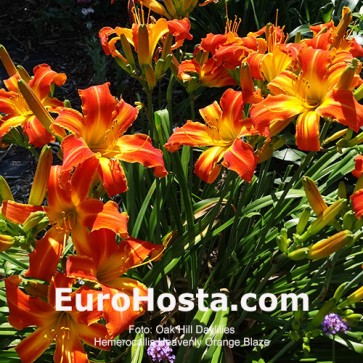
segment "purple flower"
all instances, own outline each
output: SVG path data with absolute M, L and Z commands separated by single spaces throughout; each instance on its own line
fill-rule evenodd
M 173 352 L 172 348 L 170 347 L 170 343 L 168 340 L 164 339 L 163 340 L 159 339 L 151 342 L 150 345 L 147 350 L 147 354 L 152 358 L 153 362 L 161 362 L 165 360 L 170 363 L 174 363 L 175 357 L 176 356 L 172 354 Z
M 348 329 L 348 326 L 346 322 L 337 314 L 333 313 L 329 313 L 329 314 L 325 316 L 323 321 L 322 323 L 322 327 L 323 331 L 327 334 L 331 334 L 335 335 L 339 332 L 341 331 L 345 334 Z

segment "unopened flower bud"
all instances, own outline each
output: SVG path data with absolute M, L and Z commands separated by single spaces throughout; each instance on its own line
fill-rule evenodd
M 35 174 L 33 184 L 30 193 L 28 203 L 35 206 L 40 206 L 44 199 L 47 190 L 47 186 L 53 157 L 52 154 L 52 150 L 50 146 L 46 145 L 42 148 Z
M 316 215 L 318 216 L 323 213 L 323 212 L 327 207 L 327 206 L 320 193 L 314 181 L 310 178 L 305 176 L 302 180 L 302 183 L 309 203 Z
M 338 214 L 345 206 L 345 199 L 340 199 L 332 204 L 328 207 L 320 214 L 316 220 L 311 223 L 307 230 L 300 238 L 301 242 L 314 235 L 321 231 L 325 226 L 333 222 Z
M 0 202 L 4 200 L 14 200 L 11 190 L 8 184 L 4 178 L 0 175 Z
M 296 233 L 299 235 L 303 234 L 307 225 L 309 221 L 310 216 L 310 212 L 309 209 L 304 209 L 299 218 L 299 220 L 296 229 Z
M 7 250 L 13 245 L 15 241 L 14 237 L 6 235 L 0 234 L 0 252 L 6 251 Z
M 353 241 L 353 237 L 352 233 L 348 230 L 344 230 L 333 235 L 323 240 L 316 243 L 309 247 L 309 254 L 308 259 L 316 260 L 327 257 L 331 254 L 338 251 Z

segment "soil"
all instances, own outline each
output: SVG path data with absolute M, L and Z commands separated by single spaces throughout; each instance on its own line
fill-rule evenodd
M 115 62 L 104 55 L 98 39 L 98 31 L 105 26 L 129 26 L 129 20 L 127 12 L 127 0 L 118 0 L 112 6 L 110 0 L 0 0 L 0 44 L 4 45 L 16 65 L 22 65 L 31 75 L 36 64 L 48 63 L 55 71 L 66 73 L 68 82 L 62 87 L 56 89 L 55 96 L 62 100 L 67 99 L 74 108 L 80 108 L 80 102 L 77 89 L 83 89 L 95 84 L 111 81 L 113 94 L 118 96 L 128 90 L 132 95 L 132 87 L 128 87 L 130 80 L 122 80 L 123 87 L 120 91 L 120 78 L 117 73 Z M 9 147 L 0 149 L 0 175 L 4 176 L 10 185 L 16 201 L 26 203 L 36 164 L 35 159 L 28 150 L 13 145 Z M 0 61 L 0 88 L 4 87 L 1 81 L 8 77 Z

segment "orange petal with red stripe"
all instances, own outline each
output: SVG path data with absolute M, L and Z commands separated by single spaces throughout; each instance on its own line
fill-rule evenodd
M 246 143 L 239 139 L 236 139 L 230 148 L 226 151 L 224 155 L 222 164 L 227 168 L 234 171 L 243 179 L 251 183 L 254 172 L 256 168 L 257 162 L 252 146 Z
M 115 153 L 114 157 L 123 161 L 130 162 L 130 163 L 137 162 L 148 168 L 154 168 L 154 175 L 158 177 L 163 177 L 167 175 L 167 172 L 165 168 L 162 151 L 153 147 L 151 142 L 151 138 L 146 135 L 142 134 L 135 134 L 133 135 L 125 135 L 119 138 L 117 142 L 117 147 L 113 150 Z
M 87 131 L 86 141 L 88 145 L 97 144 L 103 138 L 106 131 L 112 127 L 112 114 L 116 105 L 116 99 L 111 94 L 109 89 L 110 83 L 108 82 L 101 85 L 89 87 L 90 88 L 78 91 L 82 101 L 82 108 L 84 116 L 83 123 Z
M 65 234 L 63 230 L 58 230 L 54 227 L 49 230 L 46 233 L 42 238 L 37 241 L 35 247 L 34 251 L 29 254 L 29 267 L 24 276 L 46 281 L 50 281 L 57 269 L 58 263 L 63 250 Z
M 42 355 L 52 342 L 53 340 L 53 336 L 51 330 L 51 326 L 47 327 L 39 328 L 35 331 L 29 335 L 18 344 L 15 349 L 20 358 L 21 362 L 33 362 Z
M 111 304 L 109 299 L 104 302 L 104 317 L 107 323 L 106 325 L 108 333 L 112 338 L 124 331 L 140 316 L 144 313 L 145 306 L 142 306 L 138 309 L 133 310 L 133 289 L 138 289 L 140 297 L 147 295 L 147 289 L 145 285 L 136 280 L 127 278 L 120 278 L 119 280 L 118 289 L 110 288 L 103 286 L 102 291 L 105 294 L 110 294 L 111 299 L 118 293 L 122 292 L 129 295 L 130 304 L 130 308 L 125 311 L 116 311 Z M 124 305 L 124 299 L 120 298 L 115 301 L 120 307 Z
M 334 89 L 328 93 L 321 104 L 315 111 L 323 117 L 332 118 L 342 124 L 352 129 L 356 132 L 358 132 L 359 128 L 363 126 L 363 105 L 359 104 L 350 90 L 340 89 Z
M 10 314 L 8 319 L 10 324 L 14 327 L 19 330 L 31 325 L 40 326 L 42 325 L 52 318 L 54 312 L 50 305 L 40 299 L 32 297 L 26 294 L 19 289 L 19 285 L 21 280 L 19 276 L 14 275 L 4 279 L 5 283 L 7 301 Z
M 179 149 L 182 145 L 191 146 L 210 146 L 214 144 L 214 140 L 210 136 L 208 127 L 202 123 L 190 121 L 187 121 L 187 123 L 181 127 L 176 128 L 176 129 L 170 137 L 168 141 L 164 146 L 169 152 L 173 152 Z
M 58 86 L 62 86 L 65 82 L 67 78 L 64 73 L 58 73 L 52 70 L 50 66 L 46 64 L 40 64 L 33 69 L 34 77 L 29 81 L 29 85 L 40 100 L 42 100 L 49 96 L 51 89 L 51 85 L 54 84 Z
M 264 100 L 259 103 L 253 105 L 250 111 L 250 114 L 252 121 L 256 128 L 258 130 L 263 134 L 265 134 L 271 122 L 283 121 L 291 118 L 301 113 L 304 109 L 297 97 L 282 95 L 272 96 L 270 95 Z
M 0 208 L 0 213 L 6 218 L 13 222 L 21 224 L 25 222 L 25 221 L 29 216 L 32 212 L 40 211 L 44 210 L 43 207 L 39 206 L 35 206 L 27 204 L 23 204 L 8 200 L 4 201 Z
M 126 176 L 125 175 L 123 169 L 118 160 L 103 158 L 102 156 L 99 160 L 98 175 L 99 175 L 103 185 L 107 192 L 110 197 L 124 192 L 128 189 Z
M 219 163 L 223 156 L 225 152 L 228 148 L 219 147 L 215 146 L 204 151 L 200 156 L 196 162 L 194 167 L 194 171 L 197 176 L 207 183 L 212 183 L 218 176 L 220 172 L 221 166 Z
M 63 170 L 70 170 L 89 159 L 96 158 L 96 155 L 92 152 L 83 138 L 78 138 L 73 135 L 69 135 L 62 141 L 63 161 Z
M 319 132 L 320 134 L 320 117 L 318 113 L 314 111 L 308 111 L 310 112 L 305 112 L 299 115 L 296 122 L 296 144 L 300 150 L 309 151 L 319 151 L 320 149 Z

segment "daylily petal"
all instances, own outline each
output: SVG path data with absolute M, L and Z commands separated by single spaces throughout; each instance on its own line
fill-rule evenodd
M 120 246 L 125 245 L 124 251 L 129 251 L 125 252 L 128 256 L 128 260 L 126 263 L 129 269 L 136 267 L 145 260 L 148 256 L 153 257 L 154 253 L 160 254 L 164 248 L 164 246 L 157 244 L 153 244 L 149 242 L 136 239 L 130 237 L 120 242 Z
M 112 125 L 112 114 L 116 105 L 116 99 L 111 94 L 109 89 L 110 83 L 108 82 L 101 85 L 91 87 L 78 91 L 82 101 L 82 108 L 84 116 L 83 123 L 87 130 L 87 145 L 96 145 L 103 139 L 106 132 Z
M 334 89 L 328 93 L 321 104 L 315 111 L 323 117 L 330 117 L 342 124 L 351 128 L 356 132 L 358 132 L 360 127 L 363 126 L 363 105 L 359 104 L 353 95 L 351 91 L 347 90 L 338 89 Z
M 210 87 L 220 87 L 231 86 L 236 85 L 236 82 L 231 76 L 226 68 L 217 64 L 214 58 L 210 58 L 207 62 L 203 64 L 199 72 L 199 78 L 200 82 L 203 86 Z
M 86 344 L 102 350 L 110 350 L 111 346 L 105 346 L 100 343 L 96 343 L 99 341 L 94 338 L 109 339 L 106 327 L 103 325 L 98 323 L 94 323 L 94 324 L 87 326 L 79 324 L 77 327 L 77 331 L 79 335 L 79 336 Z
M 0 208 L 0 213 L 6 218 L 13 222 L 21 224 L 25 222 L 25 221 L 29 216 L 32 212 L 40 211 L 44 210 L 43 207 L 39 206 L 35 206 L 27 204 L 23 204 L 8 200 L 4 201 Z
M 296 144 L 300 150 L 311 151 L 319 151 L 320 149 L 319 133 L 320 121 L 320 117 L 318 113 L 314 111 L 309 111 L 303 113 L 298 116 L 296 123 Z
M 190 22 L 188 18 L 184 18 L 180 20 L 174 19 L 167 22 L 168 28 L 171 34 L 175 37 L 175 41 L 181 46 L 182 45 L 184 40 L 186 39 L 190 40 L 194 38 L 193 37 L 190 33 L 190 26 L 191 28 Z
M 223 114 L 218 123 L 218 129 L 220 136 L 223 140 L 234 140 L 239 133 L 241 126 L 241 121 L 243 118 L 243 101 L 242 92 L 231 89 L 227 89 L 223 94 L 220 100 L 220 104 Z
M 48 132 L 40 121 L 35 117 L 31 117 L 25 122 L 22 125 L 24 133 L 28 136 L 29 140 L 29 143 L 35 146 L 36 147 L 41 147 L 55 140 L 53 135 Z
M 96 158 L 96 155 L 92 152 L 83 138 L 78 138 L 73 135 L 68 135 L 62 142 L 62 148 L 64 161 L 62 169 L 66 171 L 70 170 L 89 159 Z
M 22 115 L 18 116 L 3 120 L 3 122 L 4 123 L 0 124 L 0 139 L 6 135 L 12 128 L 17 127 L 22 125 L 27 121 L 27 117 Z
M 295 96 L 296 94 L 296 87 L 295 85 L 298 79 L 298 78 L 293 72 L 287 71 L 283 71 L 277 76 L 268 84 L 268 88 L 273 95 L 286 94 L 284 95 Z
M 78 278 L 87 280 L 97 282 L 97 267 L 94 262 L 93 258 L 88 256 L 82 255 L 72 255 L 67 257 L 66 272 L 67 276 L 75 278 Z
M 220 172 L 221 167 L 218 163 L 222 158 L 225 152 L 228 148 L 227 147 L 223 148 L 223 147 L 214 146 L 206 150 L 202 153 L 198 159 L 195 164 L 194 170 L 196 175 L 200 178 L 207 183 L 212 183 L 218 176 Z
M 7 91 L 4 89 L 0 89 L 0 109 L 2 113 L 7 114 L 12 114 L 16 111 L 17 107 L 16 108 L 17 104 L 21 104 L 21 97 L 17 92 L 11 91 Z
M 73 109 L 67 108 L 63 108 L 65 109 L 61 111 L 58 116 L 54 121 L 53 125 L 50 127 L 56 131 L 55 126 L 58 126 L 64 128 L 72 133 L 77 137 L 84 136 L 83 133 L 83 118 L 82 114 L 77 111 Z
M 80 217 L 80 222 L 82 225 L 90 227 L 92 232 L 93 231 L 103 228 L 107 228 L 119 234 L 124 238 L 128 237 L 127 226 L 127 215 L 125 212 L 121 213 L 118 210 L 118 206 L 114 201 L 109 201 L 104 204 L 100 201 L 95 199 L 87 199 L 80 203 L 80 204 L 77 208 L 78 214 Z
M 135 288 L 139 289 L 139 295 L 143 296 L 147 295 L 147 287 L 136 280 L 123 278 L 119 281 L 122 281 L 118 289 L 109 288 L 105 286 L 101 289 L 103 293 L 109 293 L 111 298 L 117 294 L 121 292 L 126 293 L 129 297 L 130 303 L 130 308 L 125 311 L 116 311 L 113 307 L 110 302 L 112 300 L 106 300 L 104 304 L 104 317 L 107 323 L 106 325 L 108 333 L 112 338 L 116 336 L 127 329 L 131 325 L 133 324 L 134 320 L 144 313 L 144 307 L 140 307 L 140 309 L 135 311 L 133 308 L 133 289 Z M 125 303 L 121 297 L 117 302 L 120 307 Z
M 215 50 L 221 45 L 225 43 L 227 39 L 227 35 L 225 34 L 216 34 L 208 33 L 204 39 L 203 37 L 200 45 L 201 49 L 202 49 L 214 55 Z
M 218 129 L 218 122 L 222 116 L 223 115 L 222 110 L 222 109 L 216 100 L 212 104 L 205 107 L 199 110 L 199 111 L 205 122 L 209 127 L 213 129 L 213 128 Z
M 149 46 L 146 54 L 141 57 L 142 61 L 140 61 L 140 64 L 152 64 L 152 58 L 154 54 L 156 47 L 161 37 L 162 37 L 169 32 L 168 24 L 167 20 L 163 18 L 159 18 L 154 24 L 147 24 L 148 42 Z M 139 27 L 144 25 L 133 24 L 133 36 L 135 47 L 140 59 L 140 53 L 147 51 L 144 50 L 139 47 L 137 35 L 139 31 Z
M 48 215 L 50 220 L 54 222 L 57 218 L 60 210 L 67 211 L 72 205 L 70 189 L 70 182 L 68 181 L 66 186 L 60 184 L 60 178 L 62 170 L 62 166 L 58 165 L 51 166 L 51 169 L 48 184 L 48 207 L 44 207 Z
M 39 328 L 34 332 L 21 341 L 16 347 L 15 349 L 20 358 L 22 362 L 33 362 L 40 357 L 53 341 L 53 337 L 51 333 L 51 327 L 46 327 L 44 328 Z
M 207 126 L 199 122 L 187 121 L 187 123 L 181 127 L 176 128 L 176 129 L 170 137 L 168 141 L 164 146 L 169 152 L 173 152 L 179 149 L 182 145 L 193 146 L 210 146 L 214 144 L 214 142 L 209 133 L 209 130 Z
M 171 17 L 161 3 L 160 3 L 156 0 L 143 0 L 142 3 L 143 6 L 145 6 L 151 10 L 151 11 L 163 16 L 166 18 L 170 19 Z
M 93 246 L 90 242 L 90 232 L 87 227 L 83 226 L 82 224 L 77 222 L 72 226 L 71 233 L 72 239 L 72 243 L 75 249 L 79 255 L 90 256 L 92 255 L 92 250 Z
M 261 61 L 260 67 L 260 71 L 263 75 L 265 79 L 269 82 L 276 78 L 281 72 L 286 70 L 290 64 L 291 64 L 292 60 L 286 53 L 281 50 L 279 46 L 275 46 L 272 53 L 266 54 Z
M 26 271 L 25 276 L 47 281 L 50 281 L 56 270 L 61 254 L 63 250 L 65 236 L 64 231 L 55 229 L 54 227 L 46 232 L 45 236 L 37 241 L 35 248 L 33 252 L 29 254 L 29 269 Z
M 302 67 L 302 77 L 315 85 L 321 83 L 326 75 L 330 59 L 330 53 L 331 52 L 319 49 L 314 49 L 311 47 L 302 47 L 298 55 L 299 60 Z
M 100 161 L 96 158 L 90 158 L 81 164 L 77 166 L 71 178 L 71 199 L 74 206 L 79 205 L 82 201 L 86 199 L 90 191 L 92 184 L 93 178 L 97 169 Z
M 62 86 L 65 82 L 67 78 L 64 73 L 58 73 L 52 70 L 50 66 L 46 64 L 40 64 L 33 69 L 34 77 L 29 81 L 29 85 L 41 101 L 49 95 L 50 89 L 51 84 L 54 84 L 58 86 Z
M 363 155 L 358 155 L 355 159 L 355 167 L 352 173 L 356 178 L 359 178 L 363 173 Z
M 295 97 L 285 95 L 281 95 L 273 96 L 270 95 L 264 100 L 259 103 L 253 105 L 250 111 L 250 115 L 253 122 L 255 126 L 261 133 L 265 134 L 267 129 L 272 121 L 283 121 L 291 118 L 301 113 L 304 109 L 299 100 Z
M 121 99 L 117 104 L 114 111 L 112 115 L 113 122 L 112 127 L 112 131 L 115 136 L 113 137 L 117 138 L 124 134 L 133 123 L 136 119 L 138 115 L 138 109 L 127 103 Z
M 118 160 L 104 158 L 102 156 L 99 160 L 98 175 L 99 175 L 103 185 L 107 192 L 110 197 L 124 192 L 128 189 L 126 176 L 125 175 L 123 169 Z
M 361 189 L 357 191 L 351 196 L 352 207 L 355 213 L 357 218 L 360 219 L 363 215 L 363 189 Z
M 114 238 L 109 240 L 101 239 L 101 243 L 97 244 L 98 255 L 94 257 L 98 258 L 98 280 L 103 284 L 114 287 L 114 282 L 123 274 L 141 263 L 150 255 L 155 251 L 160 250 L 160 245 L 155 245 L 148 242 L 130 238 L 121 241 L 119 245 L 116 245 Z
M 73 362 L 82 363 L 89 363 L 89 360 L 80 341 L 75 326 L 65 327 L 66 329 L 58 328 L 56 339 L 57 340 L 56 349 L 54 355 L 54 362 L 57 363 L 75 363 Z
M 252 146 L 246 143 L 239 139 L 236 139 L 230 148 L 225 152 L 222 163 L 225 167 L 238 173 L 241 178 L 249 182 L 251 182 L 257 163 Z
M 136 134 L 132 135 L 125 135 L 119 138 L 117 142 L 117 149 L 113 149 L 117 153 L 113 156 L 117 159 L 128 162 L 132 163 L 137 162 L 148 168 L 154 168 L 154 175 L 158 177 L 163 177 L 167 175 L 167 172 L 164 165 L 163 155 L 161 150 L 157 149 L 153 147 L 151 142 L 151 138 L 146 135 L 142 134 Z
M 32 297 L 24 293 L 19 289 L 20 277 L 15 275 L 5 278 L 5 281 L 7 301 L 10 313 L 8 319 L 10 324 L 14 327 L 19 330 L 31 325 L 40 326 L 53 317 L 54 312 L 50 306 L 45 302 L 37 298 Z

